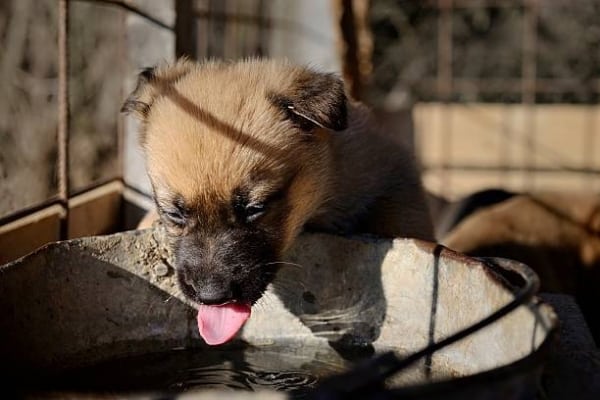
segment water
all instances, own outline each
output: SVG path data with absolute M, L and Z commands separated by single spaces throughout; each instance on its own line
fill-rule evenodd
M 351 364 L 332 350 L 306 347 L 297 344 L 296 346 L 267 346 L 263 347 L 229 346 L 199 349 L 175 350 L 167 352 L 112 360 L 60 374 L 41 384 L 36 392 L 70 392 L 94 394 L 135 393 L 179 393 L 195 390 L 208 389 L 254 391 L 267 389 L 287 392 L 293 398 L 304 399 L 310 389 L 314 388 L 323 377 L 347 370 Z

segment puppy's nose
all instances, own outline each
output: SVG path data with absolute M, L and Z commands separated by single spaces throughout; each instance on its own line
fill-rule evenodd
M 201 303 L 208 305 L 219 305 L 227 303 L 233 300 L 233 294 L 230 285 L 223 282 L 212 280 L 214 281 L 204 281 L 199 287 L 195 287 L 198 299 Z

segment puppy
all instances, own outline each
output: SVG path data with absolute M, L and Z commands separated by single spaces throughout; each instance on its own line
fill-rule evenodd
M 208 344 L 225 343 L 238 331 L 250 314 L 251 307 L 261 296 L 276 274 L 278 261 L 304 228 L 341 234 L 367 233 L 389 237 L 401 236 L 433 240 L 433 233 L 417 167 L 410 152 L 392 135 L 379 130 L 366 107 L 348 99 L 342 82 L 338 77 L 281 61 L 254 60 L 233 63 L 217 62 L 194 63 L 186 60 L 145 70 L 140 74 L 137 86 L 122 108 L 141 120 L 140 137 L 159 215 L 172 241 L 177 277 L 183 294 L 199 305 L 198 323 L 201 334 Z

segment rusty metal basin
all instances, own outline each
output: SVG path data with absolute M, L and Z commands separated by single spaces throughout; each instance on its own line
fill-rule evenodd
M 173 373 L 180 367 L 168 357 L 180 357 L 184 351 L 186 376 L 196 370 L 188 365 L 218 359 L 219 369 L 233 375 L 240 388 L 259 392 L 235 392 L 236 398 L 286 398 L 286 393 L 273 391 L 267 380 L 282 373 L 306 374 L 306 396 L 329 376 L 339 374 L 390 350 L 401 359 L 481 320 L 511 302 L 519 285 L 514 274 L 486 261 L 472 259 L 430 243 L 404 239 L 345 238 L 320 234 L 303 234 L 265 296 L 253 308 L 252 315 L 234 343 L 224 347 L 208 347 L 198 336 L 194 307 L 186 302 L 176 287 L 169 254 L 162 245 L 164 238 L 161 228 L 53 243 L 15 262 L 0 267 L 0 371 L 19 394 L 40 397 L 69 393 L 85 393 L 88 398 L 100 398 L 108 392 L 137 398 L 165 393 L 192 398 L 220 398 L 222 391 L 238 387 L 230 384 L 194 385 L 192 380 L 162 388 L 161 368 Z M 556 327 L 556 316 L 550 307 L 533 298 L 490 325 L 419 360 L 387 379 L 382 386 L 390 396 L 405 398 L 524 398 L 533 395 Z M 121 386 L 106 388 L 96 382 L 88 387 L 79 371 L 88 369 L 97 381 L 121 367 Z M 151 371 L 144 384 L 129 386 L 128 370 L 139 370 L 129 362 L 139 356 Z M 252 380 L 243 372 L 252 370 Z

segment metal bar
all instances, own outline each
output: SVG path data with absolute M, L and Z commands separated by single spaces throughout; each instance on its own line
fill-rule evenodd
M 193 14 L 194 4 L 194 0 L 176 0 L 175 5 L 176 16 L 175 23 L 175 52 L 177 58 L 184 56 L 187 56 L 193 59 L 197 59 L 197 45 L 196 41 L 197 37 L 196 28 L 196 20 Z
M 537 0 L 524 0 L 524 17 L 523 38 L 522 71 L 522 102 L 526 104 L 535 104 L 535 89 L 537 69 L 536 58 L 537 36 Z
M 452 18 L 453 0 L 438 0 L 438 5 L 440 12 L 438 19 L 438 45 L 437 80 L 437 88 L 440 98 L 444 101 L 448 101 L 452 91 L 453 76 L 452 59 Z
M 519 78 L 461 78 L 453 77 L 452 82 L 452 90 L 451 94 L 476 92 L 489 94 L 500 93 L 522 94 L 523 90 L 523 81 Z M 555 79 L 547 78 L 535 79 L 533 87 L 536 93 L 551 94 L 555 93 L 559 94 L 570 93 L 596 94 L 600 93 L 600 80 L 594 79 L 585 81 L 576 79 L 560 78 Z M 413 85 L 416 87 L 433 92 L 438 90 L 439 78 L 433 79 L 425 79 L 418 81 Z
M 359 69 L 358 50 L 358 45 L 354 13 L 353 0 L 336 0 L 339 18 L 340 49 L 342 64 L 342 72 L 345 80 L 348 85 L 350 94 L 355 99 L 361 99 L 362 93 L 362 86 L 361 77 Z
M 119 113 L 117 119 L 117 169 L 118 171 L 117 178 L 124 182 L 125 170 L 125 156 L 124 152 L 125 144 L 125 117 L 123 113 Z M 128 48 L 126 39 L 127 35 L 127 14 L 124 12 L 119 12 L 119 18 L 120 22 L 119 26 L 120 40 L 118 44 L 119 48 L 120 58 L 118 66 L 119 70 L 119 75 L 122 79 L 126 70 L 129 48 Z M 126 94 L 125 86 L 122 83 L 119 87 L 119 99 L 124 99 Z
M 240 34 L 239 36 L 238 32 L 240 25 L 236 23 L 226 23 L 224 29 L 224 47 L 223 58 L 228 59 L 237 59 L 239 54 L 238 50 L 243 46 L 240 46 L 241 42 L 239 40 Z M 226 13 L 236 12 L 239 6 L 238 2 L 230 2 L 232 1 L 226 3 Z
M 452 26 L 452 18 L 453 0 L 438 0 L 438 8 L 440 13 L 438 17 L 438 25 L 437 48 L 438 52 L 437 67 L 437 90 L 438 98 L 443 102 L 449 101 L 452 93 L 452 81 L 453 77 L 452 58 L 452 48 L 453 44 L 452 37 L 453 33 Z M 439 127 L 443 127 L 443 132 L 439 132 L 440 152 L 443 156 L 442 164 L 449 165 L 452 161 L 452 120 L 451 110 L 445 108 L 441 113 L 440 118 L 443 120 Z M 451 176 L 445 168 L 440 175 L 440 193 L 445 196 L 449 196 L 451 188 Z
M 208 58 L 208 36 L 209 28 L 208 24 L 207 17 L 199 18 L 197 13 L 201 12 L 207 14 L 209 6 L 209 0 L 196 0 L 195 5 L 196 6 L 192 11 L 193 15 L 196 19 L 196 30 L 197 54 L 199 59 Z
M 523 264 L 511 260 L 496 258 L 486 258 L 481 259 L 489 268 L 500 276 L 510 275 L 519 278 L 523 283 L 513 294 L 513 299 L 505 305 L 493 313 L 468 327 L 426 346 L 420 350 L 402 359 L 393 352 L 387 352 L 347 372 L 327 378 L 317 387 L 310 398 L 317 399 L 326 399 L 359 398 L 365 397 L 367 393 L 372 395 L 376 389 L 381 390 L 385 380 L 405 369 L 417 361 L 469 336 L 509 314 L 532 299 L 539 289 L 539 278 L 533 271 Z
M 482 8 L 486 7 L 501 8 L 511 8 L 518 7 L 522 5 L 522 0 L 453 0 L 453 9 L 463 9 Z M 419 7 L 438 8 L 439 0 L 420 0 Z
M 506 107 L 505 107 L 503 111 L 501 134 L 504 139 L 500 141 L 501 145 L 499 152 L 499 162 L 502 166 L 502 172 L 507 171 L 513 163 L 512 162 L 511 151 L 514 144 L 514 135 L 511 126 L 514 122 L 514 111 Z M 510 174 L 503 174 L 502 177 L 498 183 L 501 187 L 510 187 Z
M 259 23 L 248 27 L 246 33 L 246 37 L 250 39 L 247 43 L 248 46 L 246 54 L 254 56 L 259 54 L 262 50 L 261 47 L 262 45 L 260 35 L 260 28 L 261 24 Z M 250 4 L 250 12 L 254 15 L 261 16 L 260 7 L 261 5 L 259 4 L 261 0 L 253 0 Z
M 584 135 L 583 160 L 583 165 L 593 168 L 594 167 L 598 167 L 597 160 L 597 156 L 595 153 L 598 129 L 597 128 L 597 110 L 589 106 L 586 111 L 586 129 Z M 582 180 L 582 190 L 596 192 L 598 188 L 590 186 L 589 178 L 585 177 Z
M 217 15 L 226 15 L 226 12 L 227 0 L 210 0 L 209 4 L 208 21 L 208 56 L 210 57 L 223 58 L 224 52 L 224 36 L 226 24 L 226 20 L 214 17 Z
M 502 276 L 502 270 L 516 274 L 523 280 L 523 286 L 513 294 L 514 298 L 504 306 L 487 317 L 468 327 L 420 350 L 403 359 L 398 359 L 391 367 L 388 371 L 380 371 L 380 374 L 387 378 L 411 365 L 420 359 L 441 349 L 461 340 L 478 331 L 507 315 L 533 298 L 538 291 L 540 285 L 538 276 L 533 271 L 523 264 L 512 260 L 496 258 L 486 258 L 482 259 L 490 268 L 494 270 Z
M 373 37 L 370 24 L 370 18 L 371 0 L 354 0 L 354 18 L 356 26 L 357 46 L 357 56 L 359 64 L 358 67 L 360 75 L 361 86 L 364 88 L 366 84 L 370 80 L 373 69 L 372 61 L 373 49 Z
M 278 29 L 291 31 L 303 36 L 308 39 L 316 43 L 321 43 L 329 39 L 321 33 L 314 29 L 309 25 L 298 22 L 291 19 L 277 18 L 273 18 L 262 16 L 251 15 L 247 13 L 230 14 L 213 10 L 205 10 L 197 8 L 193 13 L 197 18 L 209 21 L 225 21 L 226 23 L 235 22 L 240 24 L 253 25 L 261 25 L 268 29 Z
M 431 163 L 423 166 L 423 170 L 434 171 L 439 171 L 446 170 L 466 172 L 490 172 L 511 173 L 521 171 L 522 167 L 511 165 L 484 165 L 463 163 L 457 164 L 447 165 L 440 163 Z M 560 165 L 555 167 L 539 166 L 534 167 L 532 171 L 536 173 L 569 173 L 590 175 L 590 176 L 594 177 L 600 174 L 600 168 L 588 167 L 579 167 Z
M 537 0 L 523 0 L 524 11 L 523 30 L 522 80 L 522 102 L 525 106 L 525 131 L 523 147 L 528 150 L 523 153 L 524 190 L 530 190 L 534 188 L 535 182 L 535 177 L 533 173 L 536 162 L 535 158 L 537 150 L 535 143 L 536 130 L 535 113 L 534 107 L 536 94 L 535 83 L 537 72 L 536 56 L 537 38 L 537 21 L 538 15 Z
M 258 46 L 255 53 L 259 56 L 264 56 L 268 55 L 269 43 L 270 28 L 269 24 L 258 23 Z M 267 14 L 269 2 L 263 0 L 259 0 L 258 5 L 258 15 L 263 15 Z
M 195 9 L 193 14 L 199 19 L 204 19 L 208 20 L 212 19 L 225 21 L 227 23 L 234 22 L 240 24 L 245 24 L 256 25 L 260 24 L 269 25 L 272 23 L 272 19 L 270 18 L 258 15 L 253 15 L 246 13 L 239 13 L 231 14 L 226 12 L 222 12 L 209 10 Z
M 135 7 L 122 0 L 72 0 L 77 1 L 97 3 L 102 3 L 119 7 L 124 9 L 139 16 L 156 25 L 164 29 L 170 30 L 174 30 L 174 28 L 166 23 Z
M 58 129 L 57 136 L 58 158 L 57 172 L 58 184 L 58 198 L 64 212 L 61 217 L 60 232 L 60 238 L 63 240 L 68 238 L 68 223 L 69 175 L 69 117 L 70 119 L 68 82 L 69 78 L 69 52 L 68 45 L 69 23 L 69 0 L 58 0 Z

